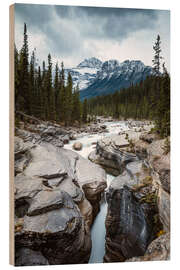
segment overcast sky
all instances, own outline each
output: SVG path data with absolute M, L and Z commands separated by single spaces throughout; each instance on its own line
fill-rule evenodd
M 103 61 L 111 59 L 116 59 L 121 62 L 125 60 L 141 60 L 147 65 L 152 65 L 153 52 L 152 48 L 158 34 L 160 35 L 162 43 L 162 55 L 169 71 L 170 68 L 170 12 L 165 10 L 129 9 L 113 8 L 91 7 L 79 7 L 63 6 L 43 5 L 21 4 L 15 4 L 15 42 L 18 49 L 22 48 L 23 38 L 23 32 L 24 22 L 27 22 L 29 48 L 30 53 L 34 47 L 40 64 L 44 59 L 46 62 L 48 53 L 51 53 L 54 64 L 57 60 L 59 63 L 64 62 L 65 67 L 74 67 L 80 63 L 84 58 L 96 57 Z

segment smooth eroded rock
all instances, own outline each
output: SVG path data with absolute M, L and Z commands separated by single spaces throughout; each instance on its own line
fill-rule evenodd
M 83 146 L 82 143 L 78 142 L 75 142 L 73 145 L 73 149 L 77 151 L 83 150 L 82 149 Z
M 129 145 L 129 142 L 127 138 L 126 140 L 125 134 L 123 135 L 114 135 L 107 137 L 103 138 L 102 140 L 98 141 L 96 147 L 96 151 L 92 153 L 90 153 L 89 157 L 88 157 L 91 161 L 101 165 L 108 173 L 111 173 L 116 176 L 120 174 L 123 170 L 125 165 L 129 162 L 133 161 L 138 160 L 136 156 L 132 153 L 126 151 L 126 149 Z
M 108 211 L 106 219 L 106 252 L 104 258 L 104 262 L 114 262 L 123 261 L 131 257 L 143 255 L 145 252 L 150 240 L 150 226 L 143 210 L 140 204 L 136 199 L 132 192 L 125 184 L 123 188 L 110 190 L 110 194 L 107 196 L 108 206 Z

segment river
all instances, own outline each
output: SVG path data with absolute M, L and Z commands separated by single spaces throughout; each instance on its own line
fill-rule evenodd
M 105 227 L 105 222 L 107 211 L 107 204 L 105 200 L 104 196 L 102 197 L 100 211 L 96 217 L 92 226 L 91 230 L 92 248 L 89 263 L 102 263 L 105 252 L 105 236 L 106 232 Z M 123 121 L 118 121 L 120 122 L 106 122 L 102 124 L 106 125 L 109 132 L 107 133 L 95 134 L 91 135 L 89 134 L 83 135 L 78 137 L 77 140 L 83 144 L 83 147 L 81 151 L 76 151 L 79 154 L 85 158 L 88 158 L 88 155 L 94 150 L 96 146 L 95 143 L 99 140 L 103 138 L 114 134 L 118 134 L 120 131 L 124 131 L 129 129 L 127 124 Z M 107 174 L 107 186 L 106 190 L 107 190 L 111 182 L 114 178 L 114 176 Z M 69 149 L 75 151 L 75 150 L 72 149 L 72 145 L 73 145 L 75 141 L 70 141 L 70 143 L 65 145 L 64 148 Z

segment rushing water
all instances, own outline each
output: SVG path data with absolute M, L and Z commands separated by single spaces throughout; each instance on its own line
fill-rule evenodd
M 106 233 L 105 226 L 105 222 L 107 211 L 107 204 L 105 200 L 104 195 L 101 201 L 100 211 L 96 217 L 91 230 L 92 248 L 89 263 L 102 263 L 105 252 L 105 237 Z M 104 137 L 109 136 L 113 134 L 117 134 L 121 131 L 126 130 L 128 130 L 128 126 L 127 126 L 126 122 L 121 121 L 117 122 L 111 122 L 103 123 L 107 126 L 109 133 L 96 134 L 90 135 L 85 135 L 81 137 L 80 137 L 76 140 L 80 142 L 84 145 L 81 151 L 75 151 L 77 152 L 85 158 L 87 158 L 91 151 L 93 151 L 95 147 L 95 145 L 91 143 L 96 143 L 98 140 L 103 138 Z M 107 186 L 106 190 L 109 188 L 110 184 L 114 177 L 111 175 L 107 174 Z M 71 146 L 75 143 L 72 140 L 69 144 L 65 145 L 65 148 L 68 149 L 73 150 Z
M 91 231 L 92 247 L 91 254 L 90 258 L 89 263 L 102 263 L 105 252 L 105 234 L 106 236 L 105 222 L 107 211 L 107 204 L 105 199 L 104 197 L 106 196 L 103 196 L 101 203 L 100 210 L 93 224 Z M 106 190 L 108 189 L 110 184 L 114 177 L 113 175 L 107 174 L 107 186 Z

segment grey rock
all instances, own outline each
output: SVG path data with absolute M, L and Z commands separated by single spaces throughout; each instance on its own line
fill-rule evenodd
M 15 266 L 32 266 L 45 265 L 49 265 L 48 260 L 44 257 L 40 251 L 36 251 L 28 248 L 21 248 L 17 250 L 16 251 Z
M 77 138 L 78 137 L 74 134 L 72 132 L 69 136 L 70 140 L 76 140 Z
M 153 200 L 148 199 L 148 204 L 146 198 L 153 198 L 155 190 L 154 190 L 152 178 L 148 175 L 148 171 L 144 169 L 143 161 L 134 161 L 127 164 L 124 171 L 112 181 L 108 190 L 106 193 L 106 198 L 108 205 L 108 210 L 106 220 L 106 251 L 104 259 L 105 262 L 114 262 L 123 261 L 133 256 L 140 256 L 144 254 L 148 245 L 154 238 L 161 224 L 157 216 L 158 212 L 157 205 Z M 154 221 L 156 216 L 156 222 Z
M 154 141 L 157 140 L 157 135 L 154 133 L 146 133 L 148 132 L 141 134 L 140 136 L 140 140 L 142 140 L 150 144 Z
M 147 261 L 155 261 L 170 260 L 170 233 L 168 233 L 160 236 L 150 243 L 144 256 L 136 257 L 130 258 L 132 259 L 127 260 L 128 262 Z
M 140 204 L 134 196 L 132 191 L 126 186 L 122 187 L 124 188 L 119 189 L 111 190 L 109 195 L 107 196 L 108 202 L 108 213 L 106 219 L 106 251 L 104 259 L 105 262 L 114 262 L 123 261 L 126 259 L 136 256 L 144 255 L 145 252 L 150 240 L 150 226 L 142 208 Z
M 66 135 L 62 137 L 62 140 L 64 144 L 68 144 L 69 142 L 69 138 L 70 140 L 69 135 Z
M 28 210 L 28 211 L 27 215 L 30 216 L 39 215 L 47 212 L 52 210 L 59 209 L 63 206 L 64 206 L 67 208 L 73 209 L 73 204 L 65 197 L 67 197 L 65 192 L 58 190 L 42 190 L 34 197 L 32 202 Z
M 127 152 L 126 149 L 129 145 L 128 141 L 125 137 L 125 135 L 112 135 L 114 136 L 107 137 L 97 142 L 96 148 L 96 152 L 91 153 L 88 158 L 93 162 L 94 162 L 101 165 L 108 173 L 111 173 L 116 176 L 120 174 L 123 170 L 126 164 L 130 162 L 138 160 L 138 158 L 132 153 Z
M 87 263 L 90 255 L 91 243 L 88 232 L 86 232 L 85 228 L 85 224 L 81 214 L 78 208 L 73 201 L 69 194 L 65 192 L 61 192 L 61 197 L 62 203 L 60 208 L 55 210 L 50 210 L 50 211 L 33 216 L 24 216 L 22 224 L 22 229 L 17 231 L 15 237 L 16 251 L 20 248 L 24 247 L 42 252 L 43 256 L 48 260 L 49 264 L 58 264 L 81 263 Z M 44 207 L 46 207 L 45 199 L 44 197 L 44 201 L 41 195 L 40 200 L 44 203 Z M 56 199 L 52 198 L 52 203 L 57 203 Z M 35 204 L 33 209 L 38 208 L 38 201 L 35 207 Z
M 26 176 L 23 174 L 18 174 L 15 178 L 14 182 L 15 184 L 15 212 L 18 217 L 23 217 L 27 212 L 31 202 L 35 195 L 39 193 L 43 188 L 42 182 L 36 177 L 32 177 Z
M 15 174 L 16 175 L 23 172 L 23 171 L 26 167 L 30 161 L 31 159 L 30 149 L 34 146 L 30 143 L 31 144 L 24 144 L 24 143 L 22 139 L 18 137 L 15 137 L 14 140 L 14 150 L 15 160 L 14 164 Z
M 83 150 L 82 149 L 83 146 L 82 143 L 78 142 L 75 142 L 73 145 L 73 149 L 77 151 Z
M 165 191 L 164 189 L 160 188 L 159 187 L 158 198 L 158 203 L 159 215 L 160 219 L 163 224 L 163 227 L 166 232 L 169 232 L 170 230 L 170 194 Z

